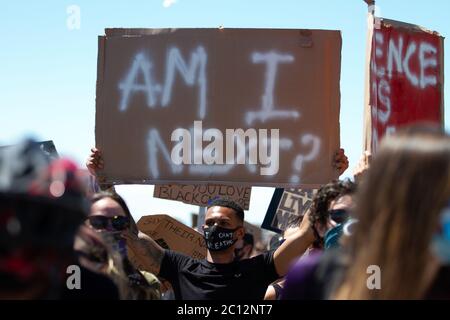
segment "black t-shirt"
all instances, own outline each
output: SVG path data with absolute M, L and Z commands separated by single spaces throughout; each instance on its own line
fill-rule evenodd
M 210 263 L 206 260 L 197 260 L 174 251 L 166 250 L 162 262 L 159 275 L 171 283 L 175 293 L 175 299 L 180 300 L 262 300 L 269 285 L 279 278 L 274 265 L 273 256 L 273 251 L 262 254 L 252 258 L 227 264 L 218 264 Z

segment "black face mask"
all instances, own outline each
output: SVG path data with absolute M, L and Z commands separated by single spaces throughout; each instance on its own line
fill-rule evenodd
M 207 247 L 211 251 L 222 251 L 227 249 L 234 245 L 237 239 L 233 239 L 234 232 L 239 229 L 239 227 L 232 229 L 228 229 L 224 228 L 214 225 L 215 226 L 204 228 L 204 237 Z

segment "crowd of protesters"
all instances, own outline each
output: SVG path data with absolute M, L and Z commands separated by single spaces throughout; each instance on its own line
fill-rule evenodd
M 319 189 L 308 212 L 289 223 L 282 236 L 274 241 L 265 253 L 254 255 L 254 239 L 244 228 L 244 211 L 239 205 L 227 198 L 214 199 L 207 209 L 202 230 L 207 248 L 207 258 L 199 260 L 162 247 L 147 234 L 140 232 L 125 201 L 111 188 L 91 195 L 78 175 L 76 164 L 64 159 L 50 160 L 32 140 L 16 146 L 0 149 L 0 299 L 115 299 L 152 300 L 157 299 L 232 300 L 377 299 L 450 299 L 450 136 L 440 129 L 432 126 L 416 126 L 386 137 L 374 155 L 364 154 L 362 163 L 355 174 L 355 181 L 332 181 Z M 93 149 L 86 163 L 90 173 L 99 179 L 104 163 L 100 150 Z M 348 161 L 342 149 L 336 153 L 333 165 L 340 175 L 348 168 Z M 134 265 L 129 256 L 130 251 L 146 263 L 147 271 Z

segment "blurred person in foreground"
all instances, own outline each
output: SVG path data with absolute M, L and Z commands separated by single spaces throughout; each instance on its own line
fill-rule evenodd
M 101 263 L 97 265 L 97 271 L 105 274 L 112 278 L 118 287 L 121 299 L 126 300 L 153 300 L 161 298 L 160 288 L 160 284 L 157 278 L 152 274 L 148 272 L 139 270 L 133 266 L 128 257 L 127 249 L 127 245 L 122 236 L 126 232 L 137 232 L 137 227 L 128 208 L 125 201 L 117 193 L 109 192 L 101 192 L 93 195 L 91 202 L 92 203 L 89 216 L 86 220 L 85 225 L 91 230 L 95 231 L 106 245 L 106 251 Z M 88 246 L 81 246 L 78 251 L 88 251 L 93 248 L 99 248 L 88 243 Z M 94 260 L 92 258 L 87 261 L 88 264 Z
M 0 299 L 75 299 L 118 298 L 116 286 L 107 278 L 96 274 L 78 265 L 77 258 L 73 249 L 74 238 L 78 228 L 86 217 L 88 207 L 81 181 L 77 178 L 77 167 L 73 162 L 63 159 L 51 162 L 40 149 L 39 144 L 30 140 L 15 146 L 0 149 Z M 68 285 L 70 273 L 68 267 L 72 267 L 79 271 L 79 286 L 74 288 Z
M 422 126 L 410 128 L 384 139 L 379 150 L 360 184 L 356 197 L 355 217 L 360 221 L 355 225 L 352 237 L 346 237 L 342 250 L 331 250 L 324 254 L 317 268 L 310 272 L 304 270 L 303 276 L 295 269 L 291 270 L 287 278 L 286 292 L 282 295 L 288 299 L 294 299 L 295 286 L 303 288 L 303 298 L 307 294 L 316 299 L 450 299 L 450 239 L 449 235 L 450 165 L 450 137 L 437 127 Z M 379 286 L 369 289 L 368 281 L 374 266 L 379 270 Z
M 448 253 L 450 246 L 448 217 L 450 201 L 450 137 L 437 128 L 429 127 L 407 129 L 401 133 L 385 139 L 363 183 L 357 200 L 359 221 L 354 234 L 348 245 L 348 258 L 352 263 L 343 276 L 343 280 L 330 297 L 336 299 L 450 299 L 450 270 Z M 367 284 L 367 270 L 369 266 L 378 266 L 381 272 L 381 288 L 377 290 L 369 290 Z

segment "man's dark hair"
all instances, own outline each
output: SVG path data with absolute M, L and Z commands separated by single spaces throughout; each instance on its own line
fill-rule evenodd
M 209 204 L 207 208 L 209 209 L 210 208 L 216 206 L 224 207 L 232 209 L 235 211 L 237 216 L 240 221 L 244 222 L 244 211 L 242 207 L 238 204 L 232 200 L 228 198 L 217 198 L 219 199 L 212 200 Z
M 349 180 L 337 180 L 332 182 L 321 187 L 316 194 L 313 199 L 313 203 L 311 207 L 310 219 L 313 226 L 317 222 L 324 225 L 326 224 L 329 216 L 328 208 L 329 208 L 331 202 L 342 196 L 355 194 L 356 188 L 356 184 Z

